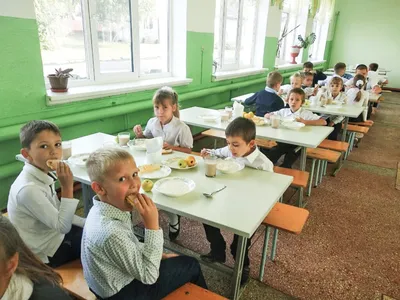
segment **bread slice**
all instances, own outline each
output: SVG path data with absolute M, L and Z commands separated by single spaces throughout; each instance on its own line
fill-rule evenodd
M 55 170 L 57 169 L 58 165 L 61 161 L 62 160 L 50 159 L 52 160 L 47 160 L 46 165 L 47 163 L 47 165 L 50 169 Z
M 134 206 L 134 200 L 138 198 L 134 195 L 132 194 L 128 195 L 125 199 L 133 208 Z
M 173 150 L 171 149 L 163 149 L 162 151 L 162 155 L 169 154 L 173 152 Z
M 157 164 L 147 164 L 149 165 L 145 165 L 139 166 L 140 173 L 145 174 L 143 173 L 148 173 L 160 170 L 161 169 L 161 165 Z

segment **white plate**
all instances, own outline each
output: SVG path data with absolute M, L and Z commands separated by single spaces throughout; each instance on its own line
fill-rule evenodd
M 183 159 L 184 161 L 185 157 L 175 157 L 170 159 L 169 159 L 162 162 L 164 164 L 168 166 L 172 169 L 183 170 L 191 169 L 197 167 L 197 160 L 195 165 L 190 167 L 189 166 L 185 168 L 180 168 L 178 164 L 179 160 Z
M 245 166 L 244 164 L 240 163 L 233 159 L 227 159 L 218 162 L 216 168 L 223 173 L 228 173 L 226 174 L 233 173 L 234 173 L 242 170 Z
M 86 162 L 90 155 L 90 153 L 84 153 L 80 154 L 74 155 L 68 158 L 68 162 L 80 167 L 84 167 L 86 166 Z
M 156 182 L 153 188 L 153 190 L 154 190 L 167 196 L 174 197 L 179 197 L 184 195 L 194 190 L 196 185 L 194 181 L 190 179 L 179 177 L 168 177 L 170 178 L 165 178 L 160 180 Z
M 130 148 L 132 150 L 146 151 L 146 139 L 135 139 L 128 142 L 129 149 Z
M 304 123 L 298 122 L 283 122 L 282 125 L 287 128 L 291 129 L 295 129 L 296 130 L 304 127 L 305 125 Z
M 152 179 L 157 179 L 164 178 L 170 175 L 171 171 L 171 168 L 167 167 L 169 166 L 162 165 L 160 169 L 152 172 L 141 173 L 139 174 L 141 178 Z
M 201 118 L 206 122 L 216 122 L 220 119 L 220 115 L 218 114 L 219 115 L 213 114 L 207 114 L 206 115 L 202 115 L 198 116 Z
M 295 122 L 295 118 L 292 116 L 288 117 L 285 117 L 280 120 L 284 123 L 286 123 Z

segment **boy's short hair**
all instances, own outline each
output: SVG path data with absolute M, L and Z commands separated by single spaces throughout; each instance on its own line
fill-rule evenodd
M 106 174 L 109 170 L 116 162 L 121 161 L 125 161 L 133 158 L 131 154 L 125 150 L 118 148 L 101 148 L 91 153 L 86 163 L 86 168 L 91 182 L 96 181 L 102 183 L 104 179 Z
M 309 61 L 305 62 L 303 65 L 303 70 L 305 68 L 309 69 L 313 69 L 313 63 Z
M 278 72 L 275 71 L 268 74 L 267 81 L 267 86 L 271 88 L 272 88 L 277 85 L 277 84 L 282 83 L 283 79 L 282 75 Z
M 255 124 L 252 120 L 241 117 L 234 119 L 227 127 L 225 131 L 225 133 L 226 137 L 230 136 L 231 137 L 241 137 L 247 144 L 249 143 L 256 138 L 256 128 Z
M 359 64 L 356 66 L 356 70 L 368 70 L 367 66 L 364 64 Z
M 295 88 L 293 89 L 289 92 L 288 97 L 289 98 L 292 93 L 300 95 L 302 98 L 302 103 L 306 102 L 305 101 L 305 91 L 304 93 L 303 89 L 299 88 Z
M 340 63 L 336 63 L 334 67 L 334 71 L 337 72 L 337 71 L 342 69 L 346 69 L 346 64 L 342 62 L 338 62 Z
M 61 134 L 59 129 L 57 125 L 49 121 L 43 120 L 32 120 L 26 124 L 21 128 L 19 138 L 20 136 L 20 142 L 23 148 L 27 148 L 29 149 L 32 142 L 36 137 L 39 134 L 43 131 L 48 130 L 53 132 L 61 137 Z
M 302 75 L 303 79 L 304 78 L 311 76 L 312 76 L 313 78 L 314 74 L 310 72 L 303 72 Z
M 375 71 L 375 73 L 378 69 L 379 65 L 376 63 L 371 63 L 369 66 L 369 68 L 371 71 Z
M 294 74 L 290 76 L 290 80 L 297 78 L 300 78 L 302 80 L 304 77 L 303 73 L 297 72 L 295 73 Z

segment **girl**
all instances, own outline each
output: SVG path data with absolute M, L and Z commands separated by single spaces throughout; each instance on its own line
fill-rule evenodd
M 346 94 L 348 98 L 348 105 L 354 105 L 359 106 L 364 108 L 363 112 L 356 118 L 350 118 L 349 120 L 353 122 L 363 122 L 367 121 L 369 96 L 368 92 L 364 90 L 366 84 L 366 80 L 364 76 L 359 74 L 353 78 L 353 85 L 351 88 L 347 90 Z
M 7 218 L 0 215 L 0 299 L 8 300 L 15 299 L 25 300 L 48 299 L 71 299 L 64 291 L 61 286 L 62 279 L 58 274 L 49 267 L 40 261 L 29 249 L 24 243 L 16 230 L 11 224 Z
M 179 119 L 178 95 L 171 87 L 162 87 L 154 93 L 153 100 L 154 112 L 155 116 L 148 121 L 145 129 L 143 132 L 141 125 L 134 126 L 133 130 L 137 138 L 145 138 L 162 137 L 164 141 L 164 149 L 170 149 L 182 152 L 191 153 L 191 149 L 193 146 L 193 138 L 189 127 Z M 169 234 L 170 240 L 175 240 L 179 234 L 180 230 L 180 216 L 170 213 L 166 213 L 169 217 Z
M 335 102 L 339 104 L 346 104 L 347 102 L 347 97 L 345 93 L 340 91 L 344 88 L 343 87 L 344 84 L 342 78 L 338 77 L 333 77 L 329 85 L 328 96 L 332 97 Z M 343 118 L 345 117 L 341 116 L 330 115 L 329 117 L 328 124 L 329 126 L 334 127 L 334 131 L 328 136 L 328 139 L 333 140 L 338 140 L 338 135 L 341 130 Z

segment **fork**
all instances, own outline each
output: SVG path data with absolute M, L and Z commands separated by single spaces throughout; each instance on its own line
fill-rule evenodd
M 211 193 L 203 193 L 204 196 L 208 198 L 212 198 L 212 196 L 216 193 L 221 191 L 225 189 L 227 186 L 225 186 Z

